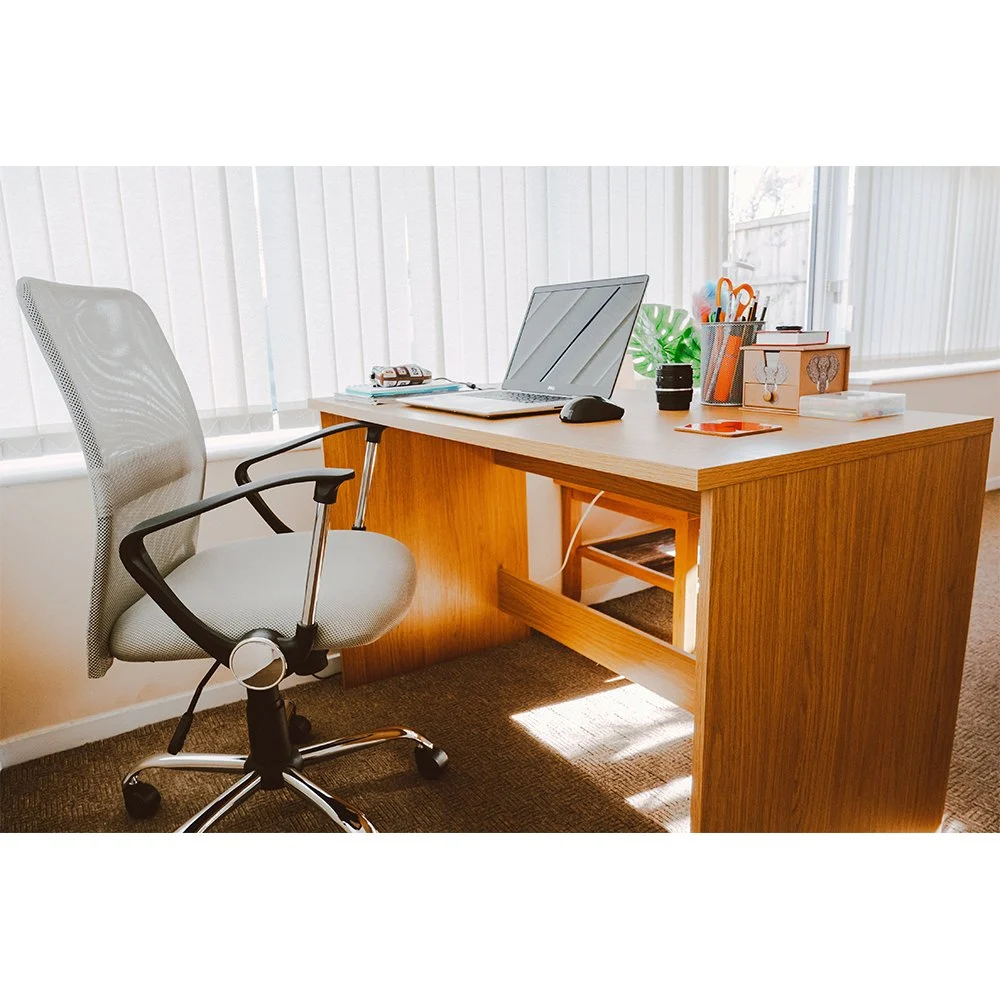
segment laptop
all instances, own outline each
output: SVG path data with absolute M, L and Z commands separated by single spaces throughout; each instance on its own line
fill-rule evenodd
M 501 389 L 474 390 L 404 400 L 406 405 L 490 418 L 557 411 L 571 398 L 588 395 L 609 397 L 616 381 L 648 281 L 648 274 L 537 287 L 533 291 Z

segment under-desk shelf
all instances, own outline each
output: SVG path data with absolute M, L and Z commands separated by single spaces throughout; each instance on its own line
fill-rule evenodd
M 677 647 L 690 651 L 694 649 L 695 631 L 699 514 L 697 510 L 674 509 L 605 491 L 599 494 L 596 490 L 560 481 L 562 540 L 568 559 L 562 574 L 562 593 L 578 602 L 582 596 L 582 561 L 586 559 L 672 594 L 672 638 Z M 590 504 L 647 522 L 642 529 L 625 534 L 618 533 L 584 543 L 577 541 L 583 504 Z
M 673 529 L 648 529 L 626 535 L 617 535 L 580 545 L 578 551 L 580 556 L 670 592 L 674 592 L 674 568 L 676 553 L 676 535 Z

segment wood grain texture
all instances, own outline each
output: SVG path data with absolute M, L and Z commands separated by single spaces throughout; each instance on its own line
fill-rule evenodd
M 588 503 L 593 499 L 598 489 L 603 489 L 604 493 L 599 502 L 601 507 L 624 515 L 653 522 L 665 527 L 674 527 L 674 522 L 683 516 L 696 515 L 700 509 L 700 496 L 695 493 L 683 493 L 679 498 L 685 506 L 671 506 L 660 501 L 652 502 L 629 495 L 614 492 L 609 485 L 604 487 L 592 487 L 585 484 L 575 484 L 557 479 L 555 485 L 574 491 L 581 502 Z
M 411 432 L 384 436 L 368 523 L 410 544 L 422 573 L 418 600 L 405 624 L 379 642 L 344 656 L 347 683 L 383 676 L 518 638 L 525 629 L 496 606 L 570 647 L 695 712 L 693 830 L 932 830 L 941 820 L 968 624 L 992 419 L 920 412 L 854 424 L 788 416 L 782 433 L 728 440 L 673 433 L 677 419 L 699 419 L 695 410 L 678 418 L 641 404 L 615 425 L 563 425 L 545 418 L 492 422 L 396 407 L 372 408 L 336 401 L 329 411 Z M 697 657 L 527 580 L 525 471 L 702 515 Z M 327 464 L 361 467 L 362 438 L 346 436 L 327 442 Z M 356 482 L 335 510 L 349 525 Z M 690 621 L 692 588 L 686 589 L 685 621 Z
M 587 487 L 590 491 L 588 502 L 597 490 L 602 490 L 641 503 L 650 511 L 667 507 L 694 513 L 700 511 L 701 499 L 697 492 L 581 467 L 574 467 L 558 462 L 495 451 L 494 460 L 497 464 L 554 479 L 557 483 L 564 483 L 574 488 Z
M 615 571 L 635 578 L 648 584 L 671 593 L 674 591 L 674 577 L 625 558 L 615 553 L 606 551 L 588 544 L 580 547 L 580 553 L 581 557 L 595 562 Z
M 993 418 L 962 417 L 961 422 L 937 424 L 933 418 L 951 416 L 945 414 L 909 413 L 883 418 L 852 422 L 784 415 L 780 421 L 783 432 L 733 439 L 739 441 L 775 441 L 789 438 L 784 432 L 794 429 L 800 432 L 797 436 L 802 443 L 810 442 L 810 449 L 757 457 L 752 452 L 742 461 L 733 463 L 721 468 L 703 470 L 699 477 L 699 488 L 703 490 L 855 461 L 879 455 L 891 454 L 992 433 Z M 858 437 L 824 445 L 824 440 L 834 440 L 841 435 L 826 435 L 818 425 L 830 424 L 856 429 Z M 887 425 L 885 437 L 870 437 L 871 425 Z M 904 420 L 908 417 L 919 418 L 920 430 L 910 430 Z M 807 424 L 808 437 L 802 437 L 802 424 Z
M 969 620 L 990 436 L 977 436 L 719 489 L 704 497 L 692 813 L 694 831 L 929 831 L 938 828 L 942 815 Z
M 699 571 L 700 518 L 688 517 L 679 524 L 676 530 L 675 580 L 673 594 L 673 639 L 676 646 L 690 652 L 696 648 L 697 622 L 697 602 Z
M 367 528 L 392 536 L 407 545 L 416 559 L 418 580 L 414 602 L 402 623 L 373 644 L 343 651 L 345 685 L 352 685 L 401 673 L 522 638 L 529 633 L 526 626 L 498 610 L 497 571 L 500 566 L 522 575 L 527 575 L 527 523 L 524 473 L 493 465 L 489 451 L 441 439 L 389 430 L 384 434 L 378 452 L 367 516 Z M 363 467 L 364 433 L 348 432 L 323 439 L 326 466 Z M 360 475 L 343 486 L 331 513 L 331 528 L 349 528 L 354 518 Z M 324 427 L 340 420 L 324 413 Z M 377 414 L 369 412 L 366 419 L 372 422 Z
M 579 601 L 582 595 L 582 563 L 580 552 L 581 541 L 578 534 L 574 540 L 574 535 L 583 509 L 578 499 L 570 489 L 560 489 L 561 551 L 566 553 L 573 538 L 572 549 L 566 558 L 566 563 L 561 576 L 562 593 L 571 599 Z
M 562 644 L 666 698 L 689 711 L 693 710 L 695 694 L 695 660 L 690 655 L 659 639 L 537 584 L 504 571 L 499 572 L 499 594 L 501 607 Z
M 670 487 L 686 494 L 745 481 L 819 467 L 990 432 L 993 420 L 951 414 L 912 412 L 886 418 L 853 423 L 785 415 L 781 418 L 782 432 L 731 439 L 674 433 L 675 426 L 692 421 L 718 419 L 720 409 L 693 404 L 688 412 L 658 411 L 652 392 L 626 391 L 614 396 L 627 409 L 623 420 L 591 424 L 565 424 L 554 414 L 492 420 L 419 409 L 399 403 L 377 406 L 340 399 L 310 401 L 315 408 L 353 419 L 376 420 L 386 426 L 490 449 L 589 474 L 607 474 L 602 480 L 546 471 L 541 473 L 599 489 L 608 486 L 615 492 L 686 510 L 684 503 L 635 492 L 642 487 L 617 488 L 613 476 L 632 483 Z M 727 410 L 727 417 L 738 415 L 739 409 Z

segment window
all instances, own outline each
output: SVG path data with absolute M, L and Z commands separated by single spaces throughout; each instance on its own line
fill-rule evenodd
M 1000 325 L 995 321 L 1000 305 L 1000 167 L 772 167 L 731 167 L 730 175 L 729 264 L 734 276 L 752 282 L 769 301 L 767 324 L 797 324 L 831 331 L 831 339 L 852 344 L 852 368 L 861 369 L 1000 358 Z
M 502 379 L 532 287 L 538 284 L 649 272 L 648 301 L 686 304 L 696 283 L 720 265 L 726 172 L 720 168 L 624 167 L 529 167 L 307 168 L 271 167 L 257 169 L 269 321 L 274 341 L 278 408 L 302 406 L 304 400 L 362 380 L 373 363 L 413 360 L 451 378 L 494 382 Z
M 371 364 L 414 360 L 454 379 L 500 380 L 532 287 L 536 284 L 649 272 L 648 301 L 684 306 L 696 286 L 719 271 L 724 247 L 727 169 L 714 167 L 148 167 L 0 168 L 0 459 L 77 449 L 65 407 L 17 305 L 14 280 L 24 274 L 66 282 L 131 287 L 151 305 L 184 370 L 207 433 L 232 433 L 312 421 L 306 402 L 364 380 Z
M 1000 167 L 861 167 L 852 168 L 822 168 L 844 192 L 833 200 L 844 205 L 829 228 L 841 227 L 841 246 L 849 249 L 849 258 L 842 250 L 827 279 L 826 294 L 836 322 L 840 322 L 860 359 L 870 367 L 1000 358 L 1000 328 L 994 319 L 1000 306 Z M 826 303 L 821 295 L 817 304 L 821 309 Z M 841 302 L 832 301 L 839 290 Z
M 729 262 L 733 277 L 751 283 L 758 292 L 762 303 L 767 299 L 767 325 L 792 324 L 806 325 L 808 310 L 807 294 L 809 281 L 814 167 L 731 167 L 730 172 Z
M 79 450 L 66 408 L 17 304 L 14 282 L 23 275 L 79 284 L 106 285 L 133 289 L 149 303 L 181 365 L 208 433 L 236 433 L 271 427 L 273 405 L 269 380 L 267 315 L 260 274 L 257 216 L 252 168 L 175 167 L 159 168 L 126 167 L 0 168 L 0 459 Z

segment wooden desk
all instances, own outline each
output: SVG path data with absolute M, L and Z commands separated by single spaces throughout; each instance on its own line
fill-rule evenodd
M 408 619 L 378 643 L 344 653 L 345 682 L 351 685 L 520 638 L 528 625 L 672 700 L 694 714 L 692 829 L 696 831 L 934 831 L 942 817 L 970 612 L 992 419 L 919 412 L 854 424 L 781 415 L 782 431 L 738 440 L 674 433 L 677 423 L 733 415 L 716 407 L 676 414 L 657 411 L 652 394 L 635 391 L 618 397 L 628 412 L 622 422 L 567 426 L 551 415 L 492 421 L 390 405 L 315 400 L 325 425 L 344 419 L 368 420 L 404 432 L 384 434 L 367 522 L 411 546 L 419 567 L 419 591 Z M 526 471 L 700 514 L 701 544 L 695 656 L 527 580 Z M 325 442 L 327 465 L 360 467 L 364 447 L 359 435 L 336 435 Z M 336 527 L 349 525 L 355 494 L 349 490 L 334 512 Z

